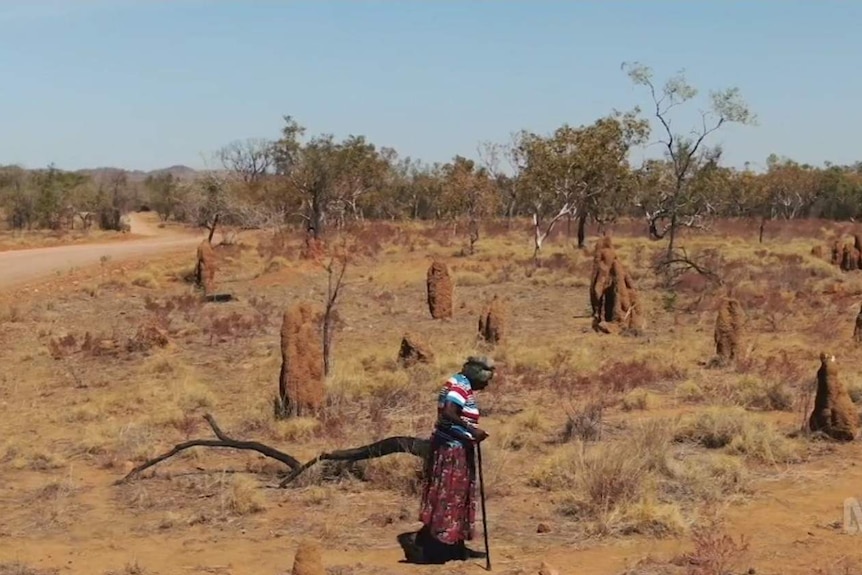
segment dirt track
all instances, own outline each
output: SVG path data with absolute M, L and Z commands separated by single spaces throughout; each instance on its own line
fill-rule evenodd
M 131 233 L 142 236 L 147 236 L 146 239 L 109 243 L 60 246 L 9 251 L 0 253 L 0 289 L 6 289 L 49 277 L 53 274 L 70 270 L 99 264 L 102 257 L 107 257 L 114 261 L 126 260 L 157 253 L 163 253 L 178 249 L 186 249 L 202 240 L 203 235 L 182 233 L 160 229 L 138 214 L 133 214 L 131 220 Z

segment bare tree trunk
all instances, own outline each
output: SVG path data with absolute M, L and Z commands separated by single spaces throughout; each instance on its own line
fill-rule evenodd
M 669 259 L 672 256 L 675 245 L 675 242 L 678 225 L 678 221 L 677 214 L 675 213 L 671 216 L 670 227 L 668 231 L 669 235 L 668 248 L 667 253 Z
M 208 241 L 211 245 L 215 233 L 219 218 L 219 214 L 217 213 L 214 218 L 210 228 L 208 237 Z
M 538 256 L 544 241 L 548 236 L 557 222 L 564 216 L 571 215 L 572 211 L 571 207 L 567 202 L 551 220 L 547 225 L 544 231 L 541 230 L 537 211 L 533 213 L 534 235 L 534 251 L 533 255 L 534 265 L 538 268 Z
M 578 233 L 577 237 L 578 241 L 578 248 L 582 250 L 585 246 L 585 238 L 586 234 L 585 227 L 586 227 L 587 215 L 585 211 L 579 215 L 578 220 Z
M 333 261 L 327 266 L 328 278 L 328 285 L 327 300 L 324 314 L 323 331 L 323 343 L 324 375 L 328 376 L 331 370 L 331 350 L 333 313 L 347 265 L 346 255 L 341 261 L 341 267 L 337 278 L 333 284 Z
M 478 243 L 480 230 L 479 229 L 479 224 L 475 217 L 471 217 L 468 225 L 469 227 L 469 254 L 472 255 L 475 253 L 475 244 Z

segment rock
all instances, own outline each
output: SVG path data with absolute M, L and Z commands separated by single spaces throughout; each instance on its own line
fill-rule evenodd
M 548 533 L 552 530 L 551 529 L 549 525 L 545 523 L 538 523 L 536 532 L 539 533 Z
M 417 335 L 409 332 L 403 335 L 400 349 L 398 355 L 398 363 L 403 367 L 409 367 L 418 363 L 431 363 L 434 359 L 434 354 L 427 343 Z

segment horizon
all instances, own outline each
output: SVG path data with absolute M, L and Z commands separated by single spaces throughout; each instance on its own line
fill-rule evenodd
M 700 94 L 672 117 L 679 132 L 695 126 L 696 112 L 710 90 L 737 87 L 758 118 L 758 126 L 725 126 L 704 143 L 723 146 L 723 165 L 761 170 L 770 154 L 821 167 L 827 162 L 850 165 L 862 159 L 851 142 L 862 129 L 862 117 L 845 116 L 862 94 L 862 80 L 846 73 L 860 44 L 852 28 L 862 15 L 862 4 L 786 1 L 779 12 L 768 3 L 716 2 L 587 3 L 515 2 L 498 3 L 362 2 L 240 2 L 92 0 L 78 2 L 6 0 L 0 7 L 0 45 L 8 56 L 2 67 L 13 88 L 0 94 L 0 104 L 11 113 L 0 149 L 0 162 L 38 170 L 52 164 L 63 170 L 114 168 L 144 172 L 182 165 L 197 170 L 219 168 L 211 156 L 224 145 L 248 138 L 278 139 L 284 115 L 292 116 L 307 129 L 306 134 L 364 135 L 370 142 L 427 163 L 445 163 L 457 155 L 478 159 L 477 148 L 483 142 L 507 143 L 512 133 L 523 130 L 546 134 L 563 124 L 586 125 L 616 109 L 626 111 L 638 105 L 649 118 L 649 93 L 632 83 L 620 68 L 622 61 L 639 61 L 651 67 L 658 85 L 681 69 Z M 654 118 L 651 143 L 659 136 Z

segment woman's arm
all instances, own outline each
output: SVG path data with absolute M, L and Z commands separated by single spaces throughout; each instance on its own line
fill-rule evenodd
M 488 434 L 483 430 L 478 427 L 466 424 L 461 418 L 461 407 L 453 401 L 447 401 L 444 405 L 442 412 L 442 419 L 456 425 L 467 427 L 476 442 L 480 442 L 487 438 Z

